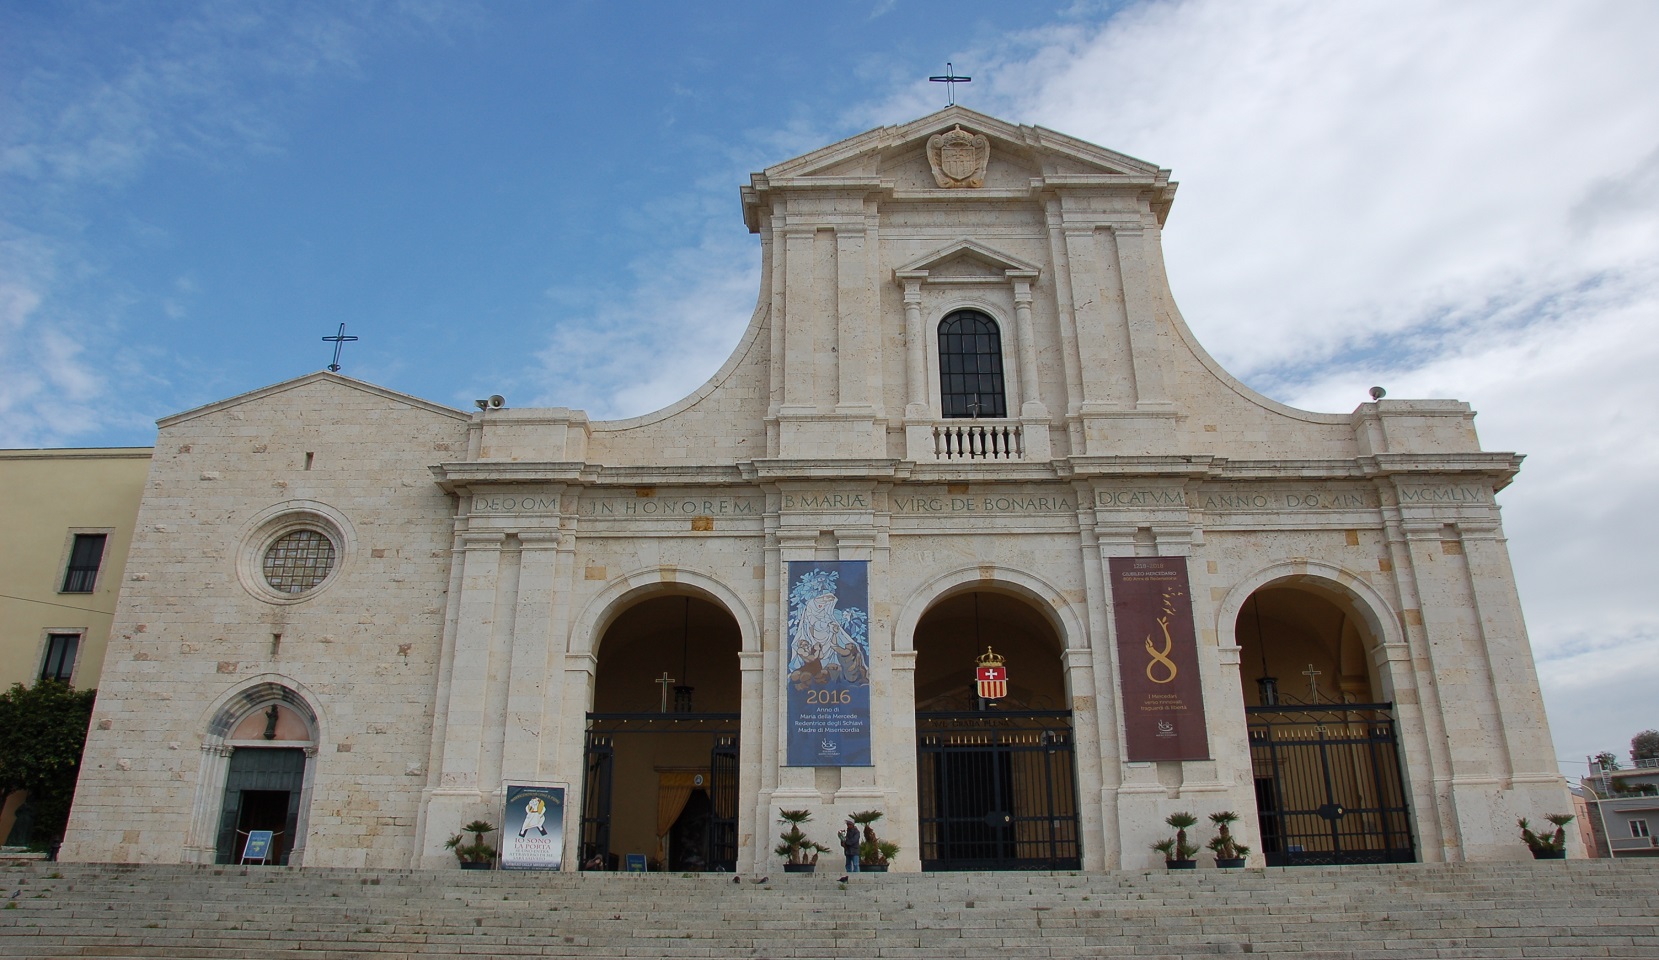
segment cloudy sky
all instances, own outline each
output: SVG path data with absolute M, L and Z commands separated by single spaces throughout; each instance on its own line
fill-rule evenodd
M 342 372 L 456 407 L 497 392 L 516 405 L 569 404 L 604 418 L 642 413 L 682 396 L 714 371 L 735 343 L 756 299 L 759 247 L 740 222 L 737 188 L 750 172 L 876 125 L 906 121 L 944 106 L 943 89 L 926 81 L 949 61 L 974 81 L 957 93 L 962 104 L 1014 121 L 1041 124 L 1171 168 L 1182 186 L 1165 237 L 1173 289 L 1189 325 L 1228 368 L 1274 399 L 1322 411 L 1350 411 L 1376 383 L 1397 397 L 1455 397 L 1473 403 L 1485 446 L 1528 454 L 1520 479 L 1499 497 L 1563 769 L 1659 724 L 1659 596 L 1651 554 L 1659 441 L 1641 391 L 1659 381 L 1659 4 L 1644 2 L 1041 2 L 685 4 L 407 0 L 241 4 L 0 0 L 0 447 L 150 445 L 156 418 L 320 368 L 331 358 L 322 337 L 349 325 Z

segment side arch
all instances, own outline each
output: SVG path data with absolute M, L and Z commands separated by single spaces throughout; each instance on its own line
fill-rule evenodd
M 1279 561 L 1259 568 L 1236 583 L 1216 609 L 1216 636 L 1236 646 L 1235 625 L 1249 597 L 1262 588 L 1277 585 L 1304 585 L 1345 598 L 1364 622 L 1371 637 L 1386 648 L 1405 643 L 1398 612 L 1386 598 L 1358 574 L 1338 565 L 1305 559 Z
M 1433 847 L 1437 824 L 1432 749 L 1425 722 L 1423 685 L 1434 681 L 1415 672 L 1399 608 L 1356 571 L 1328 562 L 1294 557 L 1266 564 L 1235 583 L 1216 607 L 1216 634 L 1242 692 L 1240 713 L 1250 731 L 1248 753 L 1257 788 L 1257 817 L 1263 853 L 1269 866 L 1414 860 Z M 1259 653 L 1261 674 L 1267 674 L 1274 644 L 1304 644 L 1300 651 L 1327 655 L 1333 688 L 1314 691 L 1311 686 L 1320 671 L 1310 662 L 1310 698 L 1268 699 L 1265 686 L 1253 706 L 1244 689 L 1253 673 L 1241 661 L 1245 648 L 1238 632 L 1253 599 L 1265 596 L 1276 633 L 1243 631 Z M 1360 814 L 1348 826 L 1306 829 L 1317 811 L 1333 805 Z M 1336 714 L 1339 736 L 1326 742 L 1331 705 L 1387 705 L 1382 709 Z M 1319 626 L 1320 608 L 1342 617 L 1333 633 L 1330 619 Z M 1319 734 L 1318 755 L 1304 749 L 1315 726 Z M 1349 667 L 1364 667 L 1368 687 L 1358 687 L 1359 674 Z M 1284 675 L 1282 656 L 1273 671 Z
M 599 640 L 614 619 L 626 608 L 639 600 L 655 595 L 687 592 L 720 606 L 738 623 L 742 653 L 758 653 L 761 649 L 759 628 L 750 608 L 735 591 L 722 581 L 702 573 L 675 568 L 652 567 L 639 570 L 614 578 L 585 603 L 572 624 L 567 653 L 577 655 L 597 656 Z

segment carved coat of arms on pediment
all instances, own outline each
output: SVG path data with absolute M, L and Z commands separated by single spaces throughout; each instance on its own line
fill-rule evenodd
M 958 125 L 953 129 L 930 137 L 927 144 L 928 159 L 937 183 L 941 188 L 977 188 L 983 185 L 990 153 L 990 143 L 985 135 L 967 132 Z

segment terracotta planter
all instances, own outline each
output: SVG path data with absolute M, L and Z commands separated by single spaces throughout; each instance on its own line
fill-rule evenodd
M 1230 869 L 1243 868 L 1246 862 L 1246 858 L 1241 857 L 1235 858 L 1219 858 L 1215 858 L 1215 863 L 1218 868 Z
M 1566 850 L 1541 850 L 1533 849 L 1531 852 L 1534 859 L 1545 860 L 1557 860 L 1566 858 Z
M 1172 870 L 1188 870 L 1195 869 L 1197 865 L 1196 860 L 1166 860 L 1166 868 Z
M 809 863 L 786 863 L 783 870 L 787 873 L 813 873 L 815 868 L 815 864 Z

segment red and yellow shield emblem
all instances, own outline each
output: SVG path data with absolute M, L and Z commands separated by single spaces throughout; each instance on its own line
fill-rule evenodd
M 976 669 L 977 696 L 989 700 L 1001 699 L 1007 695 L 1007 674 L 1004 657 L 994 654 L 991 648 L 987 647 L 986 653 L 978 658 L 978 665 Z

